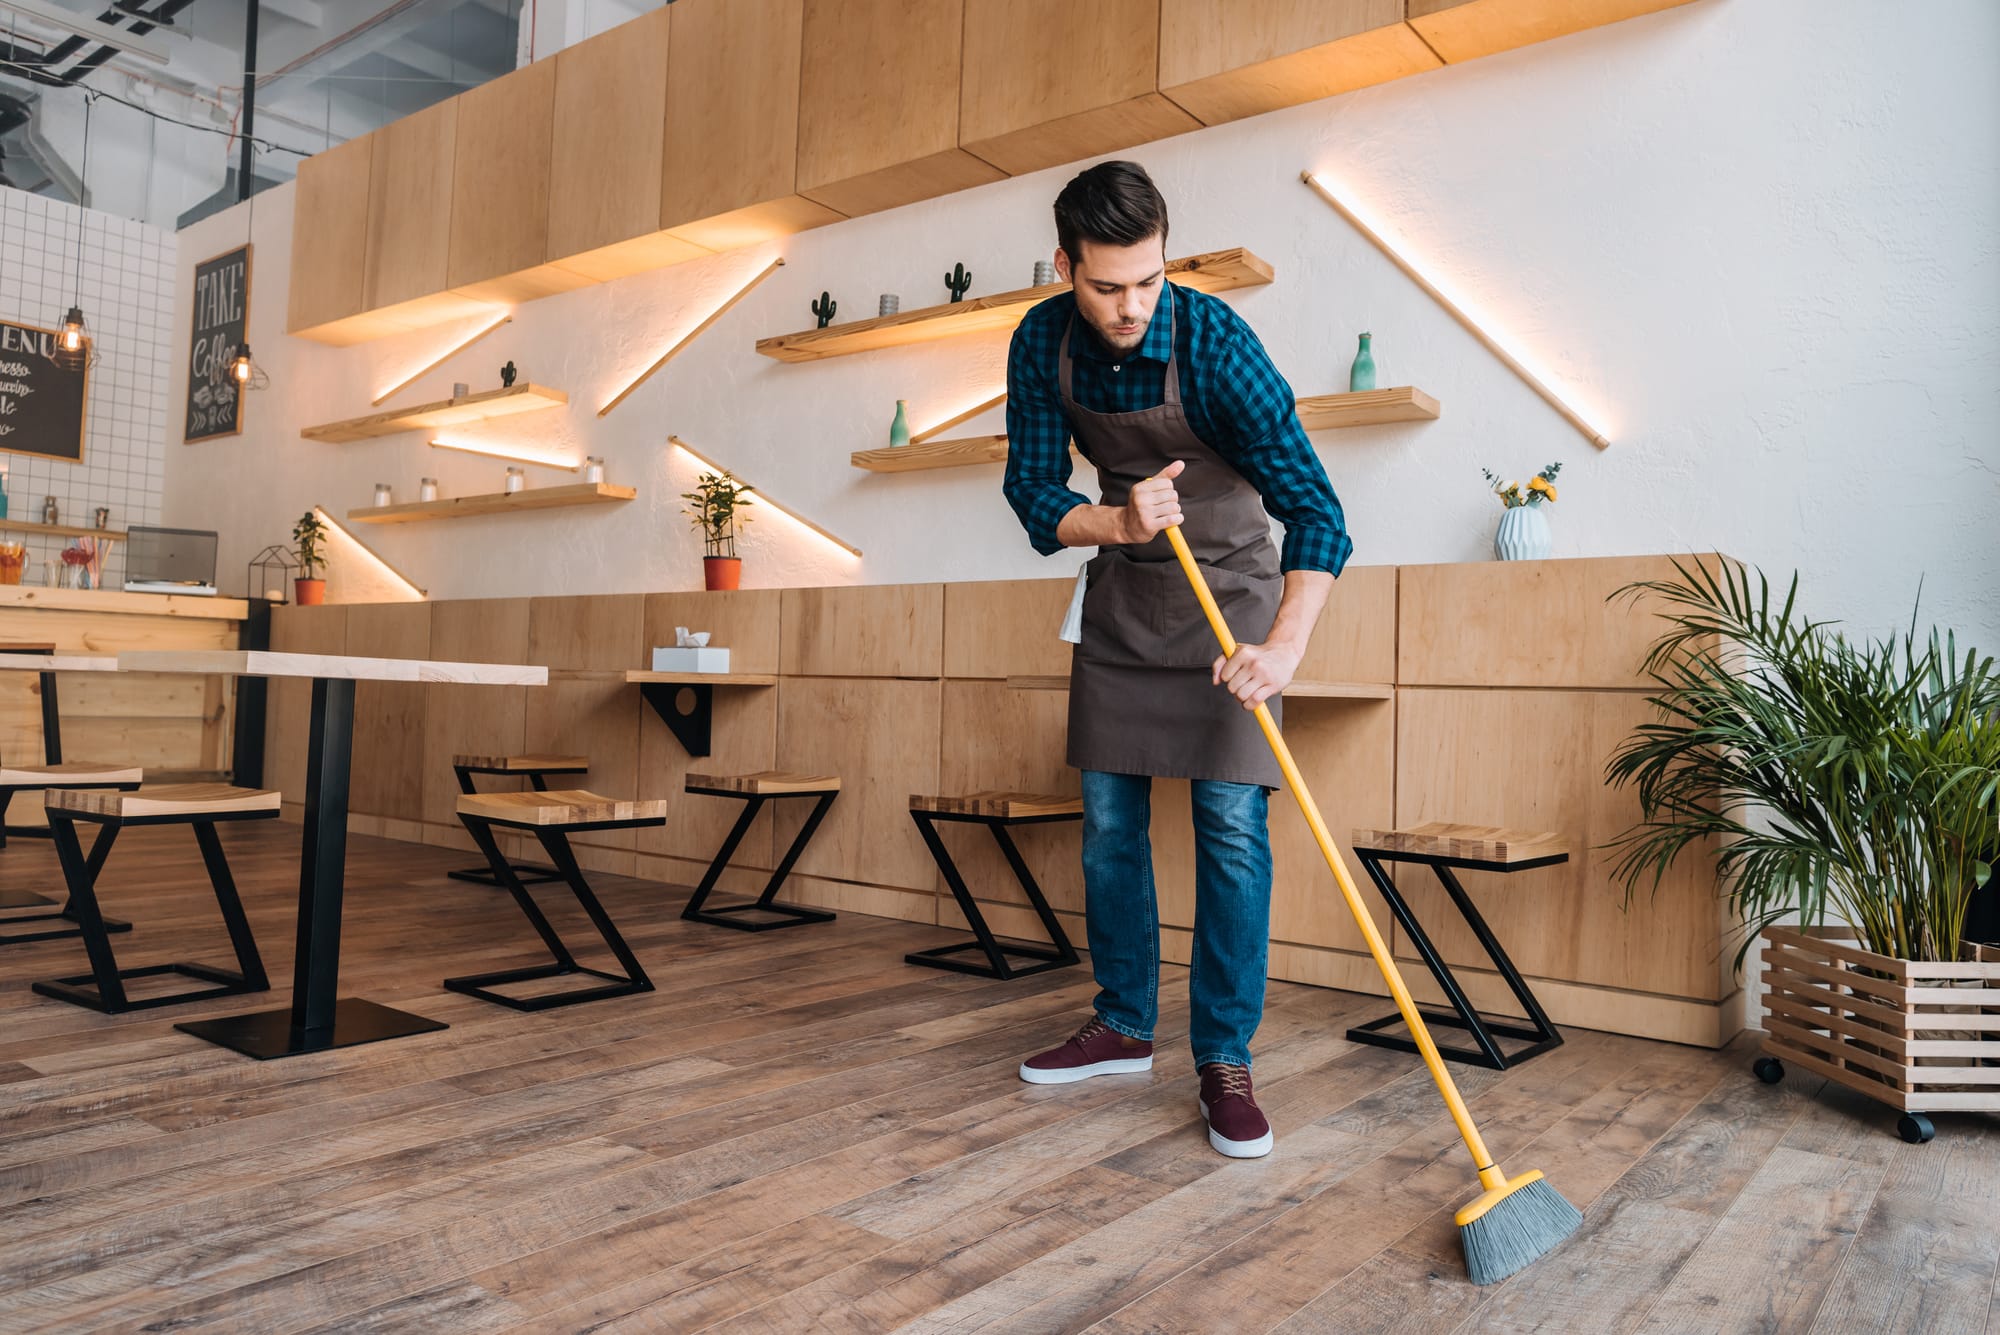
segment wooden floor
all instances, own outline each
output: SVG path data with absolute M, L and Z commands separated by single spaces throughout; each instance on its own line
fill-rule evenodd
M 1765 1088 L 1748 1075 L 1748 1041 L 1719 1054 L 1573 1030 L 1566 1045 L 1508 1074 L 1460 1072 L 1476 1117 L 1508 1170 L 1538 1167 L 1588 1214 L 1582 1233 L 1527 1272 L 1486 1290 L 1466 1282 L 1450 1212 L 1477 1190 L 1450 1123 L 1416 1059 L 1344 1041 L 1347 1024 L 1381 1012 L 1382 1000 L 1275 983 L 1257 1049 L 1258 1091 L 1279 1135 L 1270 1158 L 1231 1163 L 1206 1147 L 1185 1040 L 1185 971 L 1169 969 L 1157 1069 L 1068 1087 L 1023 1086 L 1015 1064 L 1077 1023 L 1093 992 L 1083 967 L 1003 984 L 904 966 L 902 952 L 948 939 L 942 931 L 850 915 L 831 925 L 752 936 L 678 921 L 679 893 L 612 877 L 602 884 L 660 990 L 533 1017 L 439 990 L 443 976 L 534 962 L 533 937 L 501 893 L 442 878 L 464 855 L 362 838 L 352 841 L 343 990 L 450 1022 L 448 1032 L 261 1064 L 172 1031 L 188 1007 L 111 1019 L 29 993 L 27 982 L 85 967 L 75 942 L 0 947 L 0 1328 L 9 1331 L 952 1331 L 1848 1331 L 1999 1332 L 2000 1119 L 1942 1115 L 1934 1144 L 1903 1145 L 1888 1113 L 1808 1077 Z M 109 909 L 140 924 L 116 942 L 126 964 L 228 954 L 186 830 L 126 833 L 106 873 Z M 269 823 L 224 831 L 278 993 L 194 1011 L 253 1010 L 287 998 L 298 829 Z M 54 871 L 47 844 L 17 841 L 0 854 L 0 884 L 26 888 Z

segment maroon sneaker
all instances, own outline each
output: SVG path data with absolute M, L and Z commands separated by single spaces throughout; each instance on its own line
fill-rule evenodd
M 1152 1064 L 1152 1043 L 1124 1036 L 1094 1015 L 1066 1043 L 1028 1059 L 1019 1068 L 1020 1079 L 1029 1083 L 1054 1084 L 1075 1082 L 1102 1075 L 1150 1071 Z
M 1221 1154 L 1234 1158 L 1253 1158 L 1268 1155 L 1275 1144 L 1272 1128 L 1254 1100 L 1249 1067 L 1206 1063 L 1199 1070 L 1201 1085 L 1200 1110 L 1208 1124 L 1210 1144 Z

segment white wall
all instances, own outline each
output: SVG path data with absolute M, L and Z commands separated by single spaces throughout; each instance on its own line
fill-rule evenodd
M 81 302 L 99 354 L 88 380 L 83 461 L 79 463 L 9 452 L 0 454 L 8 475 L 9 518 L 39 520 L 45 496 L 56 497 L 61 524 L 90 527 L 96 506 L 109 507 L 111 529 L 159 522 L 163 443 L 169 424 L 166 363 L 172 344 L 177 237 L 148 225 L 11 189 L 0 189 L 0 317 L 49 329 L 58 326 L 78 293 L 77 262 L 81 244 Z M 25 583 L 47 583 L 46 566 L 68 539 L 30 538 Z M 106 583 L 115 588 L 124 575 L 122 545 L 105 564 Z
M 2000 328 L 2000 9 L 1985 0 L 1943 0 L 1890 14 L 1866 0 L 1706 0 L 1657 15 L 1138 150 L 1171 203 L 1175 255 L 1244 244 L 1276 264 L 1277 283 L 1230 295 L 1302 395 L 1343 388 L 1356 331 L 1373 330 L 1382 384 L 1417 383 L 1444 403 L 1440 422 L 1328 432 L 1314 438 L 1347 508 L 1360 563 L 1482 559 L 1499 515 L 1478 469 L 1524 475 L 1553 458 L 1565 462 L 1554 520 L 1558 556 L 1722 548 L 1781 573 L 1803 568 L 1813 611 L 1880 632 L 1906 621 L 1921 575 L 1927 616 L 2000 649 L 1995 528 L 2000 491 Z M 699 587 L 699 543 L 678 511 L 697 468 L 664 444 L 673 432 L 866 550 L 858 561 L 770 514 L 745 534 L 746 586 L 1066 575 L 1076 559 L 1036 557 L 1000 497 L 997 467 L 879 477 L 850 468 L 848 452 L 884 443 L 895 398 L 908 398 L 920 427 L 998 391 L 1007 339 L 989 335 L 792 367 L 753 355 L 754 338 L 809 327 L 808 300 L 829 288 L 844 320 L 873 315 L 877 292 L 899 291 L 907 309 L 943 298 L 942 273 L 961 259 L 975 272 L 974 295 L 1023 285 L 1053 244 L 1048 208 L 1069 167 L 809 233 L 781 246 L 789 264 L 605 420 L 595 409 L 779 250 L 737 253 L 523 306 L 513 324 L 403 392 L 398 404 L 445 397 L 455 379 L 492 387 L 502 360 L 572 395 L 568 410 L 491 424 L 462 434 L 608 458 L 611 480 L 640 487 L 628 507 L 360 530 L 434 598 Z M 240 439 L 170 449 L 165 512 L 171 522 L 222 529 L 224 578 L 315 501 L 342 515 L 386 480 L 405 498 L 428 473 L 450 494 L 498 489 L 502 463 L 428 449 L 421 433 L 337 447 L 301 441 L 299 426 L 369 413 L 374 395 L 456 339 L 444 329 L 339 351 L 283 337 L 290 189 L 259 199 L 252 339 L 273 377 Z M 1599 454 L 1297 181 L 1303 167 L 1322 170 L 1440 279 L 1484 311 L 1610 431 L 1613 448 Z M 182 267 L 241 239 L 240 209 L 189 230 Z M 1001 431 L 997 411 L 962 432 Z M 570 475 L 530 470 L 537 485 Z

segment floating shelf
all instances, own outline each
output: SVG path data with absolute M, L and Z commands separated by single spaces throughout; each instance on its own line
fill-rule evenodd
M 1327 698 L 1369 700 L 1391 700 L 1395 689 L 1388 683 L 1295 680 L 1282 693 L 1285 698 Z M 1031 690 L 1068 691 L 1071 679 L 1065 675 L 1055 676 L 1009 676 L 1005 683 L 1010 689 Z
M 46 524 L 35 522 L 0 519 L 0 532 L 44 534 L 50 536 L 91 537 L 118 542 L 127 540 L 128 534 L 123 531 Z
M 769 687 L 778 684 L 778 675 L 734 672 L 710 673 L 683 671 L 656 671 L 632 669 L 623 673 L 623 680 L 628 683 L 647 684 L 703 685 L 749 687 Z
M 890 473 L 965 466 L 1005 461 L 1008 454 L 1008 437 L 1003 434 L 943 440 L 855 452 L 850 456 L 853 466 L 870 471 Z
M 1296 400 L 1298 415 L 1304 430 L 1312 431 L 1404 421 L 1436 420 L 1442 410 L 1437 400 L 1411 385 L 1378 390 L 1320 395 Z
M 329 443 L 347 443 L 410 431 L 458 425 L 567 405 L 568 396 L 564 391 L 527 383 L 344 421 L 302 428 L 302 438 Z
M 1023 289 L 881 317 L 758 340 L 757 352 L 784 362 L 804 362 L 982 332 L 1012 330 L 1032 306 L 1070 289 L 1069 284 L 1061 283 Z M 1165 269 L 1168 276 L 1191 288 L 1210 293 L 1272 282 L 1274 270 L 1268 263 L 1245 249 L 1236 248 L 1172 260 Z
M 364 507 L 347 511 L 347 520 L 364 523 L 402 523 L 469 517 L 573 506 L 620 503 L 636 498 L 636 489 L 599 483 L 530 488 L 519 492 L 475 495 L 379 507 Z
M 1371 391 L 1323 395 L 1297 400 L 1298 415 L 1305 430 L 1312 431 L 1404 421 L 1435 420 L 1441 411 L 1438 401 L 1412 386 Z M 1009 445 L 1005 434 L 962 438 L 855 452 L 850 456 L 853 466 L 870 471 L 888 473 L 957 467 L 1006 461 Z

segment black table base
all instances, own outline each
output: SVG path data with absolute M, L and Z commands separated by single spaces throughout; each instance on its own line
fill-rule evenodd
M 334 1003 L 331 1025 L 306 1031 L 293 1026 L 290 1007 L 206 1020 L 177 1023 L 174 1028 L 260 1060 L 306 1054 L 447 1029 L 447 1024 L 358 998 L 340 998 Z

